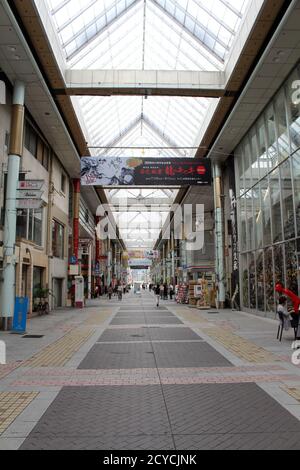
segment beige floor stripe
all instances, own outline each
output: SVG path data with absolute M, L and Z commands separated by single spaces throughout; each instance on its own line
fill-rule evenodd
M 91 328 L 79 327 L 67 334 L 63 337 L 45 348 L 23 364 L 26 367 L 57 367 L 64 366 L 80 348 L 83 343 L 93 334 L 95 330 Z
M 0 434 L 2 434 L 13 422 L 24 410 L 34 399 L 38 394 L 37 392 L 0 392 Z

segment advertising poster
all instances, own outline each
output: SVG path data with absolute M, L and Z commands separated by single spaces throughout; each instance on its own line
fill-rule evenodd
M 159 186 L 174 185 L 178 186 L 193 185 L 202 186 L 211 185 L 211 162 L 207 159 L 181 158 L 169 158 L 171 159 L 153 158 L 101 157 L 81 157 L 81 184 L 84 186 L 90 185 L 99 186 L 127 186 L 138 185 L 142 186 L 151 185 Z

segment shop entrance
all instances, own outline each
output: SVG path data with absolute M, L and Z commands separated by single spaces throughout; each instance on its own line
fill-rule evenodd
M 53 280 L 53 284 L 54 308 L 61 308 L 63 305 L 63 300 L 62 302 L 63 296 L 63 279 L 58 278 L 54 278 Z

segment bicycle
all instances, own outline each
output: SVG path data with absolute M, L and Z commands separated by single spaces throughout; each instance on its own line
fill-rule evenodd
M 36 310 L 39 316 L 40 316 L 44 314 L 48 315 L 50 313 L 49 304 L 47 301 L 43 302 L 41 301 L 37 306 L 37 310 Z

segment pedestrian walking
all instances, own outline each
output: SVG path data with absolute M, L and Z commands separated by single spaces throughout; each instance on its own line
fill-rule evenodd
M 163 287 L 164 287 L 163 293 L 164 299 L 164 300 L 168 300 L 168 287 L 166 283 L 165 283 Z
M 109 300 L 111 300 L 113 292 L 113 289 L 111 285 L 108 287 L 108 294 Z
M 159 307 L 159 303 L 161 296 L 161 292 L 160 287 L 157 283 L 157 285 L 154 289 L 154 290 L 156 297 L 157 301 L 157 305 L 155 306 Z
M 120 283 L 117 287 L 118 300 L 121 301 L 122 299 L 122 290 L 123 292 L 122 286 Z
M 163 299 L 164 291 L 164 285 L 161 283 L 159 287 L 160 291 L 160 298 Z
M 169 289 L 170 300 L 174 299 L 173 298 L 174 292 L 174 288 L 172 284 L 170 284 Z

